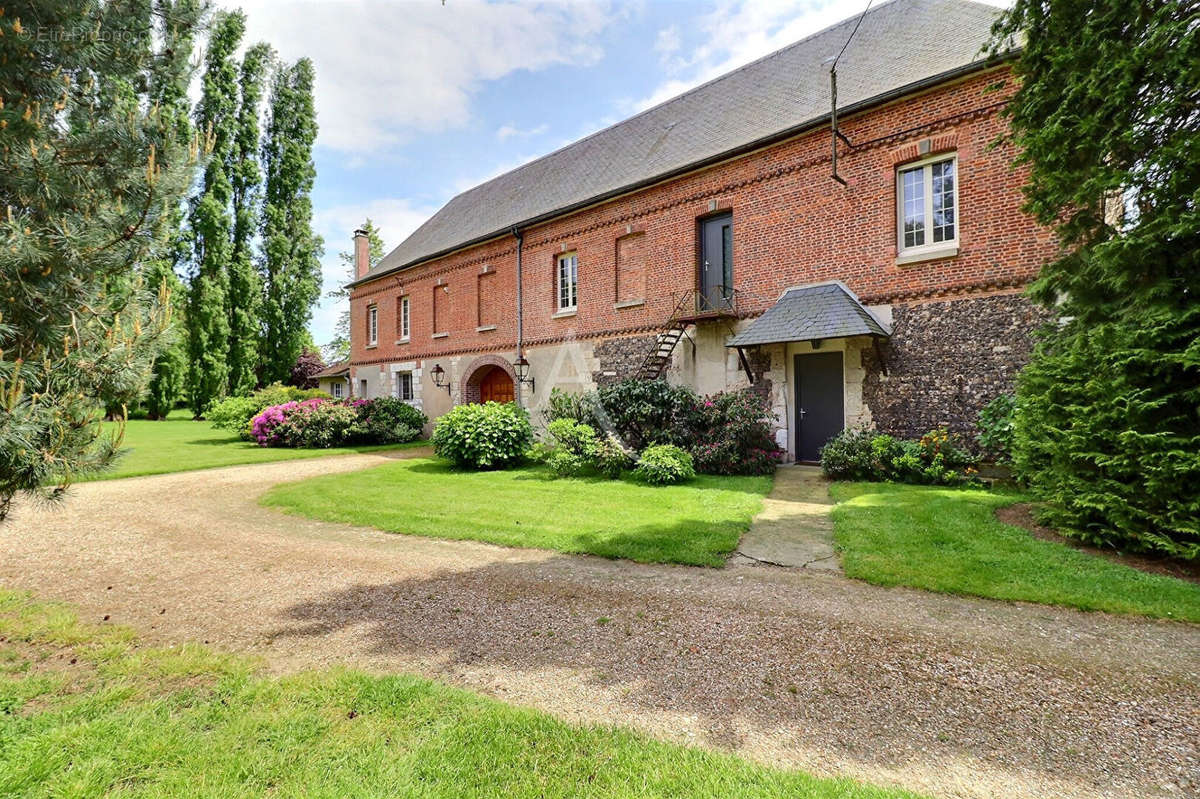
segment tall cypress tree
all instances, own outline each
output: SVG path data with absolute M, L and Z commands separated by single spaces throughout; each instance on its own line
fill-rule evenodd
M 232 252 L 232 222 L 229 209 L 233 196 L 228 171 L 235 142 L 238 70 L 234 55 L 244 34 L 245 18 L 241 11 L 217 13 L 214 17 L 206 58 L 202 95 L 195 119 L 206 140 L 209 158 L 205 169 L 201 195 L 192 204 L 189 222 L 193 248 L 193 267 L 187 316 L 189 363 L 188 389 L 190 406 L 195 416 L 200 417 L 211 402 L 225 394 L 228 386 L 229 313 L 229 275 Z
M 229 343 L 228 348 L 229 392 L 235 395 L 247 393 L 256 386 L 259 362 L 261 282 L 252 260 L 252 241 L 257 225 L 257 212 L 262 176 L 259 164 L 259 115 L 265 77 L 273 56 L 270 46 L 260 42 L 247 50 L 243 58 L 240 77 L 240 99 L 231 172 L 233 225 L 232 250 L 229 267 Z
M 311 192 L 315 176 L 312 153 L 317 131 L 313 98 L 314 71 L 309 59 L 301 59 L 294 64 L 278 71 L 273 82 L 268 128 L 263 150 L 266 180 L 262 230 L 264 299 L 263 310 L 263 382 L 285 381 L 308 339 L 307 326 L 314 305 L 320 296 L 321 280 L 319 258 L 323 251 L 321 238 L 312 232 Z
M 177 272 L 187 264 L 190 247 L 184 224 L 186 218 L 185 203 L 177 202 L 171 207 L 169 244 L 160 257 L 153 259 L 147 266 L 145 284 L 153 290 L 164 292 L 169 298 L 170 325 L 165 345 L 153 365 L 153 374 L 146 392 L 145 405 L 151 418 L 163 419 L 185 395 L 187 370 L 187 339 L 185 326 L 187 294 Z M 163 68 L 152 75 L 150 86 L 151 97 L 158 104 L 165 123 L 179 142 L 185 144 L 193 139 L 195 131 L 190 119 L 190 103 L 188 92 L 193 70 L 187 58 L 178 58 L 164 63 Z M 182 27 L 170 21 L 180 16 L 193 17 L 201 13 L 203 5 L 195 0 L 156 0 L 155 7 L 158 17 L 164 21 L 162 28 L 163 49 L 169 52 L 190 54 L 193 48 L 195 32 L 191 27 Z
M 1025 44 L 1014 65 L 1021 86 L 1006 109 L 1013 135 L 1030 170 L 1026 207 L 1041 223 L 1054 226 L 1063 247 L 1060 257 L 1045 266 L 1031 291 L 1058 319 L 1042 332 L 1032 360 L 1019 379 L 1013 460 L 1019 473 L 1045 502 L 1046 519 L 1090 542 L 1130 549 L 1154 550 L 1185 558 L 1200 558 L 1200 112 L 1200 39 L 1195 4 L 1157 0 L 1018 0 L 996 28 L 1000 47 L 1019 36 Z
M 147 262 L 159 257 L 168 233 L 172 207 L 181 201 L 194 172 L 195 143 L 182 143 L 148 89 L 164 76 L 185 68 L 190 52 L 163 45 L 169 25 L 182 35 L 200 26 L 195 6 L 166 7 L 158 37 L 148 35 L 155 23 L 148 0 L 58 0 L 52 3 L 6 3 L 0 22 L 0 240 L 0 484 L 0 521 L 18 491 L 58 497 L 74 475 L 105 468 L 119 449 L 120 433 L 107 437 L 99 427 L 100 398 L 141 392 L 166 327 L 160 303 L 137 280 Z M 136 277 L 125 291 L 108 290 L 131 271 Z M 74 36 L 40 36 L 37 31 L 71 31 Z

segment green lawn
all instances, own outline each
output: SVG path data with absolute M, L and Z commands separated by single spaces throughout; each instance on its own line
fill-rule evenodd
M 608 799 L 643 797 L 803 797 L 807 799 L 900 799 L 914 794 L 761 767 L 729 756 L 661 743 L 622 729 L 571 724 L 423 679 L 406 676 L 373 676 L 342 669 L 271 678 L 251 660 L 219 654 L 197 645 L 157 650 L 139 646 L 130 632 L 115 627 L 85 628 L 63 607 L 32 602 L 23 594 L 0 591 L 0 796 L 141 797 L 409 797 L 458 799 L 468 797 L 592 797 Z
M 934 591 L 1041 603 L 1200 622 L 1200 585 L 1164 576 L 1153 575 L 1053 542 L 1035 539 L 1029 532 L 997 521 L 993 510 L 1021 499 L 1015 495 L 991 491 L 870 483 L 835 483 L 831 492 L 839 503 L 834 509 L 835 539 L 846 575 L 881 585 L 904 585 Z
M 243 441 L 229 431 L 214 429 L 210 423 L 192 421 L 187 411 L 175 411 L 164 421 L 131 420 L 127 423 L 122 456 L 111 470 L 81 478 L 85 480 L 111 479 L 243 464 L 317 457 L 327 455 L 374 451 L 424 445 L 424 441 L 407 445 L 382 445 L 319 449 L 267 448 Z
M 629 480 L 611 481 L 598 478 L 552 479 L 544 466 L 487 472 L 454 471 L 445 461 L 415 458 L 349 474 L 324 476 L 274 487 L 260 501 L 285 511 L 325 520 L 368 526 L 392 532 L 453 539 L 470 539 L 512 546 L 531 547 L 641 561 L 720 566 L 760 508 L 772 481 L 769 477 L 699 477 L 684 486 L 649 487 Z

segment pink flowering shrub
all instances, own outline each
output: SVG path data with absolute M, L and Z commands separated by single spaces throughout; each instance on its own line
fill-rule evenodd
M 327 448 L 350 444 L 401 443 L 414 440 L 419 437 L 426 418 L 421 412 L 394 398 L 334 400 L 326 398 L 313 398 L 300 401 L 292 401 L 266 407 L 249 422 L 250 437 L 262 447 Z
M 704 398 L 697 406 L 693 439 L 689 447 L 697 472 L 707 474 L 740 475 L 771 474 L 784 453 L 774 441 L 770 422 L 772 417 L 766 396 L 749 389 L 718 394 Z

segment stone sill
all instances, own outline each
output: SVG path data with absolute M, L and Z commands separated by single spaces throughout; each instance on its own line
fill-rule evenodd
M 487 325 L 483 326 L 476 327 L 476 333 L 481 333 L 493 331 L 497 329 L 497 325 Z
M 897 257 L 894 264 L 898 266 L 933 260 L 943 259 L 957 256 L 960 248 L 956 245 L 951 246 L 902 254 Z
M 566 310 L 563 310 L 553 314 L 551 318 L 556 319 L 573 317 L 577 315 L 577 309 L 570 309 Z
M 364 348 L 368 350 L 375 349 L 379 346 L 378 345 L 377 343 L 375 344 L 366 344 Z
M 399 339 L 395 341 L 395 345 L 401 345 L 410 343 L 410 338 L 405 338 Z
M 439 333 L 433 333 L 431 337 L 433 339 L 437 339 L 444 338 L 448 337 L 449 333 L 447 332 L 441 332 Z
M 619 302 L 614 303 L 613 308 L 616 310 L 638 307 L 642 306 L 646 303 L 644 298 L 636 299 Z

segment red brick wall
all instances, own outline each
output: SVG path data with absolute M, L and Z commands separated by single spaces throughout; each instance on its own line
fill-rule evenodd
M 989 147 L 1005 129 L 998 106 L 1014 87 L 1003 67 L 844 119 L 840 127 L 854 145 L 839 149 L 839 172 L 849 185 L 841 186 L 830 178 L 828 129 L 818 130 L 745 156 L 526 230 L 523 254 L 525 290 L 524 334 L 527 345 L 549 343 L 571 335 L 586 337 L 655 330 L 668 318 L 677 295 L 696 286 L 697 219 L 716 210 L 732 209 L 734 224 L 734 280 L 745 312 L 760 313 L 788 286 L 839 278 L 869 304 L 1024 285 L 1054 250 L 1052 236 L 1019 211 L 1025 170 L 1012 167 L 1013 147 Z M 361 337 L 353 341 L 352 360 L 357 364 L 514 349 L 516 337 L 515 239 L 509 236 L 437 259 L 355 289 L 350 300 L 356 320 L 372 298 L 380 304 L 380 347 L 365 351 Z M 929 140 L 927 152 L 954 151 L 958 153 L 960 249 L 957 257 L 896 266 L 895 165 L 920 157 L 921 140 Z M 579 253 L 579 308 L 576 316 L 555 319 L 555 258 L 565 250 Z M 394 303 L 400 293 L 412 293 L 411 342 L 395 345 Z M 448 336 L 431 339 L 434 286 L 439 279 L 451 289 L 444 297 L 438 288 L 438 328 Z M 496 308 L 495 330 L 479 333 L 481 286 L 488 290 L 484 316 Z M 646 304 L 614 309 L 616 301 L 631 299 L 642 279 Z M 496 271 L 493 278 L 477 279 L 485 267 Z

